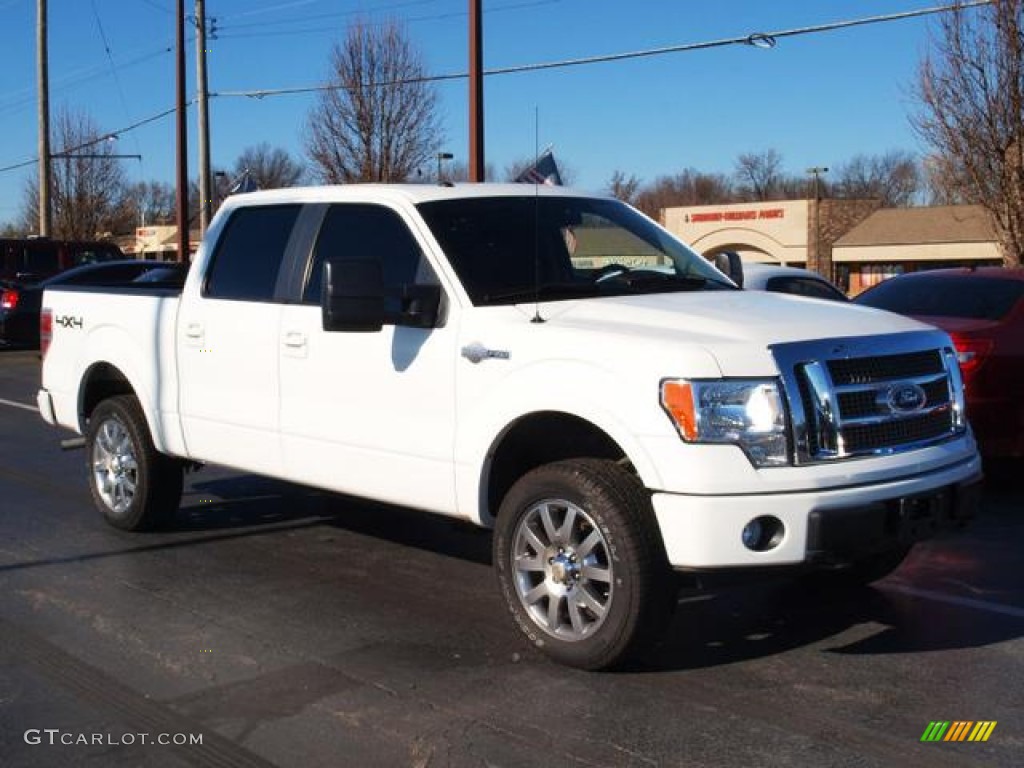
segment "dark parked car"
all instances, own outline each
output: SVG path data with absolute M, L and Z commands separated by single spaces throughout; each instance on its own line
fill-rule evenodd
M 968 417 L 977 436 L 983 456 L 995 458 L 1024 457 L 1024 269 L 989 268 L 938 269 L 890 278 L 856 297 L 855 303 L 912 316 L 947 331 L 956 346 L 965 383 Z
M 135 260 L 120 260 L 90 264 L 61 272 L 37 283 L 27 284 L 0 281 L 0 345 L 15 345 L 36 348 L 39 344 L 39 318 L 43 293 L 47 287 L 55 285 L 110 286 L 134 282 L 157 283 L 166 283 L 168 287 L 180 288 L 184 283 L 187 265 L 166 262 Z

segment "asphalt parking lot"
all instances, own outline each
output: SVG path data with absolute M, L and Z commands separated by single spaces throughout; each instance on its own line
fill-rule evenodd
M 33 352 L 0 351 L 0 766 L 743 766 L 1020 766 L 1024 744 L 1024 467 L 1003 467 L 986 490 L 983 517 L 962 534 L 921 544 L 898 572 L 872 588 L 841 594 L 808 590 L 784 579 L 683 593 L 667 642 L 639 669 L 610 675 L 558 668 L 522 643 L 500 600 L 491 570 L 488 534 L 457 522 L 213 468 L 189 476 L 178 522 L 171 531 L 128 535 L 105 526 L 88 499 L 82 451 L 60 451 L 62 433 L 46 426 L 33 409 L 39 361 Z M 932 721 L 997 722 L 984 743 L 921 742 L 922 735 Z

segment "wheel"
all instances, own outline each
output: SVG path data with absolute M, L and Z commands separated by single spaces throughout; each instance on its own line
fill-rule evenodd
M 494 558 L 501 592 L 517 625 L 533 644 L 558 662 L 585 669 L 605 669 L 635 658 L 656 640 L 670 619 L 676 593 L 648 495 L 636 478 L 612 461 L 580 459 L 554 463 L 532 470 L 513 485 L 500 506 L 494 537 Z
M 907 557 L 912 549 L 913 545 L 903 545 L 859 559 L 845 568 L 808 574 L 804 577 L 818 586 L 841 588 L 855 588 L 862 587 L 884 578 L 897 569 Z
M 90 416 L 86 433 L 86 448 L 90 490 L 94 503 L 111 525 L 124 530 L 136 531 L 157 528 L 173 516 L 180 503 L 183 480 L 183 469 L 180 462 L 156 451 L 144 415 L 136 397 L 123 395 L 109 398 L 98 404 Z

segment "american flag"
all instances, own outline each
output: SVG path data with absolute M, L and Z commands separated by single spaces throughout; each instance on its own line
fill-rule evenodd
M 546 150 L 537 160 L 534 164 L 519 174 L 514 180 L 519 183 L 542 184 L 557 186 L 562 186 L 562 181 L 551 150 Z

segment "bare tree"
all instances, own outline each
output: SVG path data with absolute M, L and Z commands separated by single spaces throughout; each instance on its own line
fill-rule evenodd
M 266 141 L 257 145 L 245 148 L 234 163 L 234 174 L 237 179 L 247 172 L 253 183 L 260 189 L 270 189 L 296 186 L 301 182 L 305 174 L 305 169 L 302 164 L 294 160 L 286 150 L 278 147 L 271 147 Z
M 627 203 L 632 204 L 635 202 L 637 194 L 640 188 L 640 179 L 634 175 L 630 175 L 627 177 L 625 173 L 620 170 L 616 170 L 609 181 L 607 187 L 607 191 L 613 196 Z
M 122 211 L 121 215 L 127 222 L 129 228 L 143 224 L 156 225 L 167 225 L 175 223 L 176 197 L 174 187 L 169 183 L 157 181 L 141 181 L 128 186 L 121 204 Z M 113 231 L 124 231 L 124 226 L 119 226 Z
M 633 204 L 640 210 L 653 218 L 660 219 L 662 209 L 669 207 L 703 205 L 733 202 L 735 197 L 732 181 L 724 175 L 703 173 L 689 167 L 674 175 L 657 177 L 652 183 L 641 186 L 634 197 Z
M 938 24 L 941 37 L 934 51 L 921 62 L 915 91 L 923 109 L 911 119 L 915 130 L 941 160 L 933 167 L 955 175 L 944 186 L 948 189 L 961 191 L 965 200 L 982 205 L 993 217 L 1006 265 L 1020 265 L 1024 251 L 1024 29 L 1022 23 L 1024 0 L 994 0 L 988 5 L 970 8 L 959 7 L 943 16 Z
M 343 183 L 361 181 L 407 181 L 433 157 L 441 143 L 442 135 L 437 114 L 437 96 L 435 88 L 427 82 L 425 66 L 400 25 L 393 21 L 377 26 L 361 20 L 350 26 L 344 42 L 334 47 L 331 60 L 331 89 L 322 92 L 308 119 L 306 147 L 316 175 L 325 183 Z
M 833 196 L 854 199 L 880 199 L 884 207 L 907 207 L 913 204 L 921 189 L 921 172 L 913 153 L 894 150 L 881 155 L 870 156 L 858 155 L 842 165 L 836 170 L 831 188 Z
M 110 142 L 101 140 L 103 135 L 87 113 L 64 108 L 58 112 L 53 126 L 55 146 L 59 148 L 52 160 L 53 237 L 69 239 L 92 239 L 115 230 L 126 186 L 125 176 L 119 159 L 110 156 L 115 154 Z M 34 222 L 38 222 L 38 180 L 33 178 L 25 186 L 21 216 L 24 229 L 35 232 Z
M 744 153 L 738 157 L 735 168 L 735 173 L 737 184 L 737 193 L 743 202 L 778 199 L 782 194 L 782 156 L 775 150 L 771 149 L 760 153 Z

